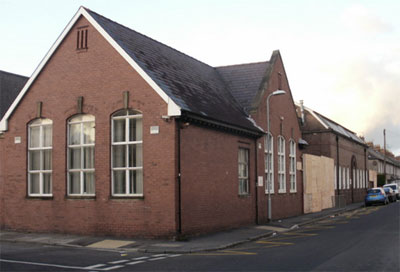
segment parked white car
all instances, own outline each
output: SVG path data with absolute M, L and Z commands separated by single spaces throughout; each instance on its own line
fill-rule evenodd
M 395 183 L 389 183 L 391 184 L 387 184 L 382 187 L 388 187 L 392 188 L 396 196 L 397 200 L 400 200 L 399 185 Z

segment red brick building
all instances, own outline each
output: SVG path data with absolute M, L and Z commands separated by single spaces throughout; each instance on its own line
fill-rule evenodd
M 353 132 L 337 123 L 318 113 L 300 103 L 297 108 L 298 115 L 302 120 L 302 131 L 303 139 L 307 141 L 308 145 L 303 149 L 303 153 L 334 158 L 335 168 L 334 178 L 335 182 L 335 195 L 340 195 L 346 203 L 354 203 L 363 201 L 368 187 L 368 180 L 367 151 L 368 147 L 364 140 L 359 137 Z
M 265 222 L 267 218 L 267 199 L 265 185 L 265 158 L 272 155 L 272 219 L 302 214 L 302 177 L 298 163 L 302 159 L 298 144 L 301 134 L 293 100 L 279 52 L 275 51 L 268 62 L 220 67 L 212 67 L 87 9 L 81 7 L 26 84 L 13 105 L 0 122 L 0 131 L 6 132 L 0 141 L 1 155 L 1 227 L 33 231 L 154 237 L 201 233 Z M 265 100 L 268 95 L 279 88 L 285 90 L 287 94 L 270 99 L 272 151 L 268 152 L 264 143 L 267 128 Z

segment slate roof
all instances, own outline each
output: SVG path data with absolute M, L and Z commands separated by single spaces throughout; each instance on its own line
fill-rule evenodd
M 314 112 L 321 120 L 323 122 L 331 129 L 337 133 L 341 134 L 341 135 L 350 139 L 360 144 L 365 145 L 366 145 L 365 141 L 360 138 L 353 132 L 340 125 L 335 122 L 316 112 Z
M 269 62 L 259 62 L 253 63 L 216 67 L 217 70 L 222 77 L 229 88 L 232 94 L 235 98 L 246 110 L 250 109 L 263 81 L 264 76 L 266 71 L 270 64 Z
M 119 45 L 152 79 L 182 110 L 208 119 L 215 120 L 259 133 L 262 132 L 251 121 L 243 108 L 230 92 L 229 88 L 215 68 L 208 65 L 157 41 L 108 19 L 86 8 L 85 9 L 90 15 Z
M 385 159 L 385 155 L 373 149 L 374 148 L 369 148 L 368 151 L 368 159 L 373 160 L 377 160 L 384 161 Z M 399 161 L 394 158 L 387 156 L 386 157 L 386 162 L 396 166 L 399 167 L 400 167 L 400 161 Z
M 1 120 L 23 87 L 28 79 L 28 77 L 7 72 L 0 70 L 0 120 Z
M 309 108 L 304 106 L 304 110 L 308 111 L 313 117 L 314 118 L 320 122 L 326 130 L 331 130 L 342 136 L 347 138 L 362 145 L 366 146 L 366 144 L 364 140 L 359 137 L 353 132 L 339 124 L 333 121 L 321 114 L 317 112 L 316 112 Z M 296 102 L 296 106 L 299 110 L 301 108 L 301 104 Z M 304 127 L 302 127 L 302 130 L 304 130 Z

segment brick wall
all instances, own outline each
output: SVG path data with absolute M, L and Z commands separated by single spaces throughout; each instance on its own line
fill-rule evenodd
M 282 59 L 278 57 L 274 65 L 272 73 L 266 91 L 256 112 L 251 113 L 254 120 L 267 132 L 267 123 L 266 100 L 268 95 L 274 91 L 281 89 L 286 90 L 286 94 L 277 96 L 271 97 L 270 102 L 270 130 L 273 137 L 274 175 L 274 187 L 275 191 L 272 197 L 272 219 L 276 219 L 289 217 L 302 214 L 303 208 L 303 194 L 302 171 L 296 170 L 297 192 L 290 194 L 289 163 L 289 140 L 292 139 L 296 142 L 296 162 L 301 162 L 302 153 L 298 146 L 298 142 L 301 137 L 301 133 L 294 103 L 290 90 L 287 77 L 283 65 Z M 264 186 L 260 187 L 259 204 L 260 215 L 259 218 L 261 223 L 267 221 L 267 195 L 265 192 L 265 173 L 264 150 L 264 139 L 259 139 L 257 143 L 262 145 L 258 150 L 258 174 L 264 177 Z M 283 136 L 285 140 L 286 185 L 286 193 L 278 193 L 278 181 L 277 140 L 279 135 Z M 282 75 L 280 81 L 278 73 Z
M 87 234 L 107 234 L 131 236 L 154 236 L 174 234 L 176 229 L 176 123 L 163 121 L 161 116 L 167 114 L 167 105 L 155 92 L 94 29 L 85 19 L 81 18 L 46 65 L 9 120 L 9 130 L 1 141 L 2 148 L 1 153 L 1 227 L 5 228 L 38 231 L 65 232 Z M 111 197 L 110 158 L 110 117 L 113 112 L 123 108 L 123 91 L 130 91 L 130 107 L 143 112 L 143 147 L 144 199 L 119 199 Z M 66 157 L 66 143 L 67 119 L 77 113 L 77 99 L 80 95 L 84 97 L 83 113 L 94 114 L 96 135 L 95 152 L 95 175 L 96 197 L 92 199 L 75 199 L 67 196 Z M 27 124 L 36 117 L 36 104 L 39 100 L 43 102 L 42 117 L 53 119 L 53 197 L 49 199 L 27 197 Z M 76 52 L 76 27 L 89 25 L 88 51 Z M 150 135 L 150 126 L 160 126 L 159 135 Z M 14 144 L 14 136 L 22 137 L 22 144 Z
M 336 134 L 327 130 L 328 131 L 319 131 L 314 133 L 310 132 L 310 128 L 306 122 L 306 133 L 304 133 L 303 138 L 310 144 L 304 149 L 304 153 L 329 157 L 334 159 L 334 164 L 337 165 L 337 149 Z M 356 163 L 356 169 L 364 171 L 367 167 L 364 160 L 364 147 L 361 145 L 345 138 L 339 135 L 339 167 L 351 169 L 351 165 L 352 157 L 354 156 Z M 366 188 L 361 188 L 355 185 L 353 180 L 353 188 L 348 186 L 345 188 L 339 189 L 340 194 L 344 195 L 347 204 L 359 202 L 363 202 L 366 192 Z M 336 194 L 339 192 L 336 189 Z M 308 118 L 307 121 L 311 121 Z M 335 178 L 335 183 L 337 182 Z
M 192 124 L 181 130 L 181 153 L 182 215 L 182 228 L 184 233 L 198 233 L 236 227 L 255 223 L 255 207 L 254 140 L 230 134 L 220 131 L 204 128 Z M 238 152 L 239 146 L 249 150 L 249 176 L 250 194 L 246 196 L 239 196 L 238 165 Z

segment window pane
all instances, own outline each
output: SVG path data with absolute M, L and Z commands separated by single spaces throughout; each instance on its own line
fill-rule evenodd
M 239 149 L 239 162 L 242 163 L 246 160 L 245 159 L 244 156 L 245 158 L 244 150 L 243 149 Z
M 43 147 L 51 147 L 52 145 L 52 126 L 50 126 L 48 125 L 43 127 Z
M 51 170 L 52 168 L 52 150 L 44 150 L 42 151 L 43 153 L 43 169 L 41 170 Z
M 94 172 L 87 172 L 85 173 L 84 174 L 84 191 L 83 193 L 89 194 L 93 194 L 95 193 L 94 182 Z
M 81 148 L 69 148 L 70 154 L 69 158 L 70 160 L 69 165 L 71 170 L 72 169 L 81 169 Z
M 239 164 L 239 177 L 247 177 L 247 165 L 243 164 Z
M 142 119 L 129 119 L 129 141 L 141 141 L 142 139 Z
M 84 122 L 90 121 L 94 121 L 95 119 L 96 118 L 92 115 L 86 114 L 82 115 L 81 116 L 81 120 Z
M 123 120 L 113 120 L 113 142 L 125 142 L 125 119 L 121 119 Z
M 113 155 L 113 167 L 126 167 L 126 145 L 119 145 L 117 146 L 113 146 L 112 148 L 113 152 L 112 157 Z
M 86 169 L 93 169 L 94 167 L 94 147 L 85 147 L 83 148 L 84 154 L 84 163 L 83 168 Z
M 143 183 L 142 170 L 134 170 L 130 171 L 130 180 L 129 187 L 130 185 L 129 192 L 131 194 L 143 194 Z
M 30 174 L 30 190 L 29 190 L 31 194 L 39 194 L 40 192 L 40 178 L 39 173 L 35 174 Z
M 83 133 L 84 143 L 87 144 L 91 144 L 95 143 L 95 123 L 93 122 L 89 122 L 91 123 L 83 123 Z
M 79 172 L 75 172 L 73 173 L 69 173 L 70 180 L 70 194 L 80 194 L 80 174 Z
M 114 193 L 115 194 L 126 194 L 126 177 L 126 171 L 124 170 L 120 171 L 113 171 Z
M 133 145 L 129 145 L 129 167 L 138 167 L 142 166 L 142 145 L 140 144 L 135 144 Z
M 30 147 L 34 148 L 35 147 L 40 147 L 40 127 L 38 126 L 34 126 L 36 127 L 30 127 Z
M 43 193 L 46 194 L 51 194 L 51 186 L 52 178 L 51 173 L 43 173 Z
M 72 124 L 70 125 L 69 138 L 69 145 L 76 145 L 80 144 L 80 138 L 81 128 L 81 124 Z
M 131 111 L 129 110 L 124 110 L 126 109 L 122 110 L 121 110 L 115 113 L 113 116 L 124 116 L 129 115 L 127 114 Z
M 41 170 L 40 167 L 40 152 L 42 152 L 38 150 L 36 151 L 29 151 L 29 170 Z

